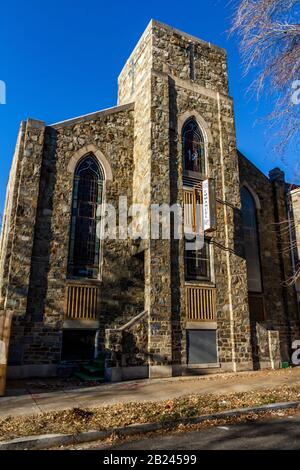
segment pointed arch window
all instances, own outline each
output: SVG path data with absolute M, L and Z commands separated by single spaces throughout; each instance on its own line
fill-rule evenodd
M 197 191 L 194 193 L 192 191 L 199 182 L 204 179 L 206 174 L 205 155 L 205 147 L 203 134 L 194 117 L 190 117 L 184 124 L 182 130 L 182 147 L 183 169 L 183 182 L 184 188 L 184 199 L 186 204 L 185 211 L 185 219 L 190 223 L 194 219 L 193 204 L 194 194 L 197 199 L 202 199 L 202 190 L 197 187 Z M 188 250 L 185 243 L 185 275 L 186 281 L 211 281 L 211 270 L 210 247 L 209 242 L 206 238 L 202 249 L 194 250 Z M 195 228 L 193 228 L 193 233 L 195 233 Z
M 68 264 L 68 276 L 72 278 L 87 278 L 96 279 L 99 277 L 100 265 L 100 239 L 98 231 L 100 226 L 101 216 L 99 209 L 100 204 L 102 204 L 103 196 L 104 175 L 102 169 L 93 154 L 90 154 L 79 161 L 75 170 L 73 186 L 72 210 L 70 240 Z
M 183 157 L 183 166 L 185 172 L 192 172 L 199 173 L 205 175 L 206 171 L 205 164 L 205 153 L 204 140 L 203 135 L 197 123 L 194 118 L 189 118 L 183 126 L 182 133 Z
M 248 289 L 249 292 L 260 293 L 262 292 L 262 287 L 261 264 L 260 257 L 259 236 L 255 201 L 249 190 L 244 185 L 241 189 L 241 194 L 242 214 L 243 220 L 244 242 L 247 269 Z

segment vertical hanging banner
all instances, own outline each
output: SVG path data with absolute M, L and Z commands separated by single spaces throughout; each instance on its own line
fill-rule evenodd
M 216 230 L 216 210 L 215 187 L 215 181 L 212 179 L 207 179 L 202 182 L 203 211 L 203 228 L 205 232 L 208 232 Z

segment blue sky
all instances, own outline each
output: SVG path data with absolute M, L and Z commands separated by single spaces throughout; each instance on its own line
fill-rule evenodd
M 255 125 L 256 121 L 270 110 L 272 104 L 263 98 L 260 104 L 246 96 L 250 78 L 243 79 L 236 39 L 228 36 L 231 12 L 227 0 L 191 0 L 187 3 L 176 0 L 153 0 L 149 1 L 125 0 L 104 1 L 52 0 L 50 2 L 11 0 L 1 4 L 0 53 L 0 79 L 7 83 L 7 105 L 0 105 L 0 153 L 1 161 L 0 184 L 0 213 L 3 206 L 8 175 L 20 121 L 30 117 L 43 120 L 49 124 L 115 105 L 117 97 L 117 77 L 130 53 L 152 17 L 158 20 L 227 49 L 229 62 L 230 92 L 235 101 L 238 148 L 265 172 L 279 163 L 292 181 L 295 155 L 286 155 L 287 166 L 283 165 L 279 158 L 267 144 L 268 126 L 266 120 Z

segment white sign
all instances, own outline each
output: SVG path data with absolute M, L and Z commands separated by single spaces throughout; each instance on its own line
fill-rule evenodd
M 209 180 L 204 180 L 202 183 L 203 204 L 203 225 L 204 231 L 210 229 L 210 222 L 211 218 L 210 213 L 210 203 L 209 184 Z
M 208 231 L 215 230 L 215 207 L 214 194 L 212 186 L 213 181 L 208 179 L 207 179 L 202 182 L 203 211 L 203 227 L 204 231 Z

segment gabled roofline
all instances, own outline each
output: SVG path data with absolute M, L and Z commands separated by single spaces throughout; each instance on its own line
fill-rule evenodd
M 59 128 L 64 127 L 86 121 L 95 119 L 96 118 L 116 113 L 121 112 L 132 109 L 134 109 L 134 103 L 130 103 L 124 105 L 116 106 L 109 108 L 108 108 L 91 113 L 87 114 L 77 117 L 69 119 L 52 124 L 51 124 L 47 126 L 52 127 L 56 129 Z
M 267 175 L 264 174 L 262 170 L 261 170 L 250 160 L 238 149 L 237 150 L 238 155 L 244 159 L 253 167 L 269 182 L 270 182 L 270 180 Z

